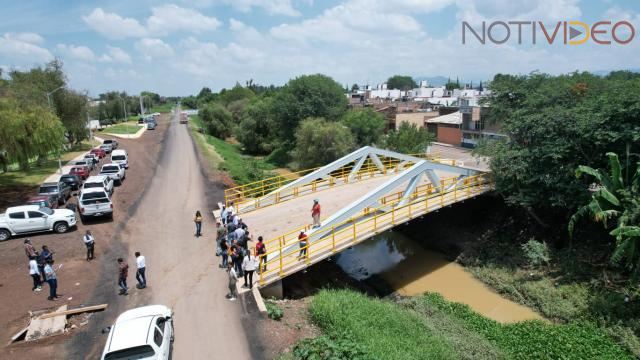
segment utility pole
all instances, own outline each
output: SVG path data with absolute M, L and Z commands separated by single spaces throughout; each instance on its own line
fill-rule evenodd
M 140 105 L 140 109 L 141 115 L 144 115 L 145 111 L 144 108 L 143 99 L 143 95 L 141 92 L 139 98 Z
M 55 113 L 52 104 L 51 99 L 51 95 L 55 93 L 57 91 L 65 87 L 63 85 L 51 91 L 46 93 L 47 98 L 50 111 L 54 113 Z M 59 168 L 58 170 L 60 175 L 62 175 L 61 156 L 59 147 L 57 150 L 58 156 L 58 162 Z

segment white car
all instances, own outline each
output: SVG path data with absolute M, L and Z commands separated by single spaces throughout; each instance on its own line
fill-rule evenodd
M 11 207 L 6 210 L 5 214 L 0 214 L 0 241 L 8 240 L 11 236 L 26 233 L 52 231 L 63 233 L 67 231 L 72 227 L 76 225 L 77 220 L 74 212 L 67 209 L 52 209 L 35 205 L 26 205 L 24 206 Z
M 80 215 L 83 221 L 88 217 L 95 217 L 104 216 L 113 217 L 113 204 L 107 191 L 101 187 L 96 188 L 89 188 L 82 191 L 78 198 L 78 203 Z
M 116 182 L 120 185 L 125 178 L 125 169 L 118 164 L 110 163 L 102 166 L 101 170 L 99 175 L 103 175 L 108 176 Z
M 153 360 L 170 359 L 171 345 L 174 339 L 173 326 L 173 313 L 171 309 L 163 305 L 150 305 L 129 310 L 121 314 L 110 328 L 108 338 L 102 354 L 101 360 L 149 359 Z

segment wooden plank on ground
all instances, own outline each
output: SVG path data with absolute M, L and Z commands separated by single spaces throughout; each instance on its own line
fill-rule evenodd
M 66 316 L 61 315 L 59 316 L 55 316 L 43 319 L 41 318 L 33 318 L 29 325 L 25 339 L 27 341 L 32 341 L 47 337 L 64 333 L 66 326 Z M 63 312 L 67 310 L 67 305 L 63 305 L 57 309 L 55 313 Z
M 90 306 L 84 307 L 68 310 L 61 311 L 59 310 L 55 312 L 51 313 L 45 314 L 39 317 L 39 319 L 45 319 L 58 316 L 65 316 L 70 315 L 87 312 L 103 310 L 107 308 L 108 304 L 102 304 L 100 305 Z

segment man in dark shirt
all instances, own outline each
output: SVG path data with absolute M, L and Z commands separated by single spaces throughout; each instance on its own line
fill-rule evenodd
M 119 295 L 128 295 L 128 289 L 126 281 L 127 280 L 128 272 L 128 264 L 122 259 L 124 258 L 119 258 L 117 259 L 119 271 L 118 280 L 118 285 L 119 285 L 121 289 Z

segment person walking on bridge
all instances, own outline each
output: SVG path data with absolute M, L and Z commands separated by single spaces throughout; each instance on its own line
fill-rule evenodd
M 314 199 L 314 203 L 312 207 L 311 211 L 313 222 L 313 228 L 317 228 L 321 226 L 320 219 L 321 208 L 318 199 Z
M 200 237 L 201 236 L 202 220 L 202 216 L 199 210 L 197 211 L 196 211 L 194 220 L 196 228 L 196 232 L 195 235 L 196 237 Z
M 266 254 L 267 252 L 265 244 L 263 242 L 263 238 L 264 237 L 260 236 L 258 238 L 258 242 L 255 247 L 255 255 L 258 259 L 259 264 L 258 269 L 258 273 L 267 271 L 267 259 Z
M 300 249 L 300 254 L 299 252 L 298 260 L 306 259 L 308 256 L 307 252 L 308 246 L 308 235 L 303 231 L 301 231 L 298 237 Z

